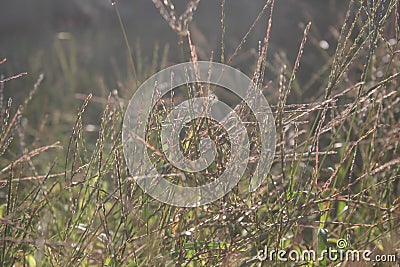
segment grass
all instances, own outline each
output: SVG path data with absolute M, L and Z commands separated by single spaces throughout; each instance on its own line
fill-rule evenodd
M 253 157 L 239 185 L 222 199 L 198 208 L 181 208 L 160 203 L 146 195 L 135 183 L 125 164 L 121 141 L 122 119 L 129 99 L 133 93 L 129 86 L 138 83 L 167 65 L 168 48 L 155 50 L 152 63 L 141 60 L 140 53 L 129 50 L 133 75 L 116 89 L 101 96 L 80 94 L 81 103 L 69 120 L 68 137 L 52 127 L 52 122 L 40 113 L 37 126 L 29 124 L 30 115 L 27 110 L 36 110 L 31 103 L 47 93 L 40 93 L 43 76 L 39 76 L 30 93 L 19 106 L 4 98 L 3 90 L 11 82 L 16 83 L 21 77 L 0 78 L 1 98 L 0 167 L 0 266 L 7 266 L 301 266 L 334 266 L 339 263 L 323 260 L 300 262 L 259 262 L 256 258 L 258 251 L 263 248 L 302 251 L 309 249 L 321 251 L 330 247 L 335 249 L 338 239 L 345 239 L 349 249 L 370 250 L 375 254 L 397 255 L 397 263 L 374 263 L 378 266 L 394 266 L 398 263 L 400 244 L 399 131 L 400 97 L 398 89 L 400 79 L 399 38 L 399 2 L 394 0 L 373 2 L 351 0 L 341 29 L 337 29 L 336 50 L 331 52 L 321 49 L 313 28 L 319 25 L 306 24 L 297 57 L 292 64 L 281 54 L 268 54 L 273 15 L 274 1 L 267 1 L 255 23 L 266 19 L 267 27 L 250 75 L 267 97 L 275 117 L 277 132 L 276 156 L 268 177 L 256 193 L 247 192 L 249 179 L 257 157 Z M 231 146 L 218 125 L 208 120 L 196 120 L 188 126 L 182 139 L 182 149 L 189 158 L 197 158 L 198 138 L 192 133 L 212 134 L 220 144 L 217 158 L 211 167 L 201 174 L 186 174 L 186 181 L 180 181 L 173 174 L 179 172 L 161 155 L 154 153 L 153 162 L 163 167 L 173 182 L 201 184 L 209 174 L 217 174 L 223 170 L 224 158 L 229 156 Z M 184 60 L 197 61 L 196 48 L 190 37 L 190 21 L 199 1 L 190 1 L 191 12 L 187 10 L 181 18 L 176 16 L 170 2 L 153 1 L 180 40 Z M 159 128 L 157 121 L 185 98 L 207 93 L 193 84 L 166 96 L 154 110 L 149 122 L 153 133 L 146 142 L 157 150 L 162 150 L 157 135 Z M 67 87 L 76 91 L 76 82 L 86 74 L 77 71 L 73 46 L 66 48 L 56 44 L 55 49 Z M 306 83 L 297 80 L 306 53 L 320 53 L 325 61 L 318 73 L 308 75 Z M 230 55 L 225 45 L 225 18 L 229 13 L 221 12 L 221 60 L 229 64 L 239 55 L 254 25 Z M 246 106 L 238 109 L 241 119 L 247 122 L 255 149 L 261 133 Z M 89 130 L 93 115 L 101 106 L 102 114 L 95 133 Z M 214 93 L 234 106 L 234 98 L 218 89 Z M 342 262 L 343 266 L 372 266 L 372 263 Z M 59 80 L 49 67 L 48 74 L 52 82 Z M 121 42 L 129 42 L 121 19 L 123 34 Z M 226 3 L 222 0 L 222 11 Z

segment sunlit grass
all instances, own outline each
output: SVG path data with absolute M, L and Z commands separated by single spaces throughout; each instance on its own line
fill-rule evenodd
M 311 30 L 319 25 L 305 24 L 296 60 L 291 63 L 284 55 L 269 53 L 270 29 L 273 25 L 273 1 L 268 1 L 255 22 L 266 20 L 265 39 L 261 42 L 249 76 L 254 78 L 267 97 L 275 117 L 277 132 L 276 156 L 270 173 L 261 187 L 254 193 L 247 192 L 251 166 L 237 187 L 221 199 L 208 205 L 196 208 L 179 208 L 160 203 L 146 195 L 135 183 L 125 164 L 121 141 L 122 121 L 126 106 L 138 83 L 168 65 L 168 47 L 155 47 L 151 62 L 140 57 L 140 48 L 129 50 L 129 74 L 127 79 L 118 82 L 118 88 L 108 90 L 103 80 L 79 71 L 75 43 L 54 43 L 54 65 L 44 67 L 44 78 L 66 90 L 62 100 L 44 102 L 45 96 L 58 98 L 61 93 L 48 90 L 41 92 L 44 81 L 41 75 L 21 106 L 3 98 L 3 90 L 11 80 L 0 78 L 1 93 L 0 138 L 0 266 L 260 266 L 256 255 L 260 249 L 304 250 L 308 248 L 320 251 L 329 247 L 336 248 L 337 239 L 346 239 L 350 249 L 371 250 L 375 254 L 398 254 L 400 246 L 399 155 L 399 68 L 399 26 L 393 23 L 398 15 L 399 2 L 391 0 L 385 9 L 364 5 L 352 0 L 342 26 L 338 31 L 336 51 L 325 52 Z M 197 60 L 196 48 L 185 28 L 192 19 L 195 8 L 180 20 L 174 20 L 167 14 L 162 15 L 177 33 L 185 61 Z M 308 82 L 300 83 L 297 78 L 303 59 L 309 53 L 322 53 L 326 58 L 318 73 L 310 73 Z M 190 140 L 194 132 L 217 130 L 217 124 L 199 120 L 190 125 L 182 142 L 188 156 L 195 156 L 197 144 Z M 222 30 L 221 59 L 229 62 L 239 55 L 253 26 L 230 55 L 225 46 L 226 10 L 222 15 L 222 24 L 215 27 Z M 156 107 L 152 119 L 156 120 L 170 111 L 174 103 L 171 95 L 170 103 Z M 83 80 L 89 84 L 94 80 L 102 90 L 92 93 L 88 87 L 82 94 L 77 87 Z M 62 113 L 57 117 L 40 113 L 43 102 Z M 308 266 L 335 266 L 338 262 L 317 261 L 296 263 Z M 171 12 L 171 2 L 154 1 L 162 12 Z M 224 161 L 219 157 L 212 167 L 217 174 L 223 167 Z M 285 266 L 293 263 L 275 261 L 262 263 L 266 266 Z M 169 165 L 165 159 L 156 155 L 154 159 L 155 164 Z M 150 135 L 147 141 L 160 149 L 157 138 Z M 219 155 L 229 154 L 230 145 L 220 148 Z M 189 174 L 187 178 L 202 182 L 203 176 Z M 244 107 L 240 118 L 251 120 Z M 130 43 L 123 27 L 122 42 Z M 166 166 L 165 171 L 177 172 L 172 166 Z M 153 134 L 157 132 L 157 122 L 153 123 Z M 276 78 L 267 81 L 267 72 Z M 188 95 L 198 92 L 194 86 Z M 257 156 L 249 161 L 256 164 Z M 30 124 L 31 119 L 38 123 Z

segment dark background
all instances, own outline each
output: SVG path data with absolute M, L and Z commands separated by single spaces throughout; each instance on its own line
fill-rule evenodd
M 2 2 L 0 10 L 0 58 L 7 58 L 7 62 L 0 66 L 0 73 L 7 77 L 20 72 L 29 72 L 25 77 L 5 83 L 5 97 L 12 97 L 15 103 L 22 103 L 28 94 L 40 73 L 44 73 L 45 79 L 26 113 L 31 127 L 36 128 L 45 115 L 49 117 L 49 124 L 54 132 L 49 138 L 59 139 L 69 135 L 77 110 L 85 94 L 92 93 L 96 97 L 105 99 L 112 90 L 117 89 L 124 98 L 129 99 L 133 93 L 134 87 L 127 54 L 127 50 L 114 7 L 109 0 L 13 0 Z M 307 84 L 313 74 L 321 68 L 335 51 L 337 30 L 338 26 L 342 24 L 347 4 L 345 0 L 276 0 L 268 60 L 272 67 L 267 72 L 267 80 L 277 81 L 282 58 L 289 67 L 293 66 L 303 34 L 304 27 L 309 21 L 313 23 L 296 82 L 300 85 L 295 90 L 305 92 L 296 94 L 287 102 L 312 102 L 319 96 L 308 89 L 301 88 L 301 84 Z M 128 39 L 134 55 L 134 59 L 141 81 L 157 71 L 148 67 L 153 64 L 154 54 L 159 55 L 156 64 L 160 63 L 164 49 L 168 48 L 166 65 L 190 60 L 190 54 L 187 49 L 182 57 L 180 39 L 161 16 L 151 0 L 118 0 L 117 4 L 127 29 Z M 201 0 L 190 27 L 191 35 L 200 60 L 208 60 L 213 53 L 214 61 L 220 61 L 221 49 L 221 1 L 209 0 Z M 229 58 L 257 17 L 266 1 L 262 0 L 226 0 L 225 13 L 225 59 Z M 249 36 L 246 43 L 230 64 L 251 76 L 257 59 L 259 42 L 264 39 L 268 17 L 265 13 Z M 87 124 L 98 124 L 104 106 L 95 102 L 87 113 Z M 178 15 L 185 9 L 187 1 L 176 0 L 175 4 Z M 321 49 L 317 43 L 325 39 L 329 44 L 329 50 Z M 301 99 L 304 95 L 313 97 L 309 99 Z M 278 73 L 272 69 L 275 64 Z
M 15 0 L 2 2 L 0 13 L 0 56 L 9 58 L 9 64 L 13 64 L 17 69 L 27 69 L 27 59 L 40 51 L 48 54 L 59 32 L 68 32 L 73 37 L 82 67 L 96 69 L 100 71 L 108 71 L 113 58 L 120 60 L 126 55 L 126 50 L 121 34 L 116 15 L 110 0 L 74 0 L 70 1 L 56 0 Z M 276 4 L 271 42 L 273 52 L 284 51 L 292 58 L 296 56 L 304 25 L 309 21 L 313 21 L 313 32 L 318 39 L 333 40 L 331 26 L 340 25 L 342 19 L 346 1 L 322 0 L 277 0 Z M 127 29 L 130 43 L 133 47 L 140 45 L 144 57 L 151 57 L 155 42 L 161 45 L 170 44 L 170 61 L 176 61 L 178 38 L 159 14 L 151 0 L 118 0 L 118 5 Z M 213 50 L 217 57 L 220 52 L 220 42 L 221 30 L 220 24 L 221 14 L 220 1 L 210 0 L 202 0 L 195 14 L 192 24 L 192 35 L 194 40 L 199 47 L 199 56 L 206 60 Z M 227 55 L 231 54 L 233 50 L 249 28 L 266 1 L 262 0 L 226 0 L 226 35 Z M 250 37 L 244 50 L 258 47 L 258 41 L 264 37 L 266 17 L 264 16 Z M 183 10 L 187 1 L 179 0 L 175 3 L 177 11 Z

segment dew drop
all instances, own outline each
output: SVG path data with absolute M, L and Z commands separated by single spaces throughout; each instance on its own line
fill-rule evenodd
M 319 43 L 320 47 L 324 50 L 330 49 L 328 48 L 330 47 L 328 42 L 325 40 L 321 40 Z

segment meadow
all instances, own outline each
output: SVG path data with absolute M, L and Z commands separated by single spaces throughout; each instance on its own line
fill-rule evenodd
M 92 49 L 82 48 L 73 33 L 59 30 L 49 49 L 35 53 L 27 53 L 23 43 L 16 48 L 26 59 L 25 69 L 13 61 L 14 55 L 0 53 L 0 266 L 361 266 L 399 266 L 400 247 L 400 96 L 398 88 L 400 81 L 400 4 L 398 0 L 375 0 L 327 1 L 318 12 L 308 13 L 306 8 L 297 10 L 303 23 L 296 24 L 293 35 L 274 31 L 276 21 L 282 20 L 282 1 L 267 0 L 249 4 L 258 10 L 237 41 L 230 37 L 236 28 L 232 2 L 225 0 L 215 1 L 218 8 L 208 22 L 203 6 L 208 1 L 192 0 L 175 8 L 171 1 L 153 0 L 152 11 L 167 32 L 168 43 L 161 40 L 150 47 L 133 41 L 134 34 L 118 1 L 110 3 L 114 24 L 119 26 L 115 36 L 97 43 L 93 35 L 86 36 L 85 42 L 93 40 Z M 122 140 L 123 119 L 130 99 L 141 83 L 160 70 L 178 63 L 201 60 L 219 62 L 238 68 L 253 79 L 270 104 L 276 126 L 276 150 L 270 171 L 256 192 L 248 191 L 262 133 L 248 107 L 223 90 L 215 90 L 216 96 L 237 110 L 251 137 L 251 159 L 238 185 L 223 197 L 209 204 L 193 208 L 177 207 L 162 203 L 147 195 L 136 183 L 125 162 Z M 146 140 L 152 160 L 171 182 L 191 186 L 207 182 L 210 174 L 216 176 L 222 172 L 232 145 L 214 121 L 198 119 L 188 124 L 181 140 L 183 153 L 189 158 L 198 158 L 199 137 L 211 132 L 220 146 L 213 165 L 201 173 L 186 173 L 184 182 L 177 179 L 179 171 L 161 153 L 159 120 L 185 97 L 203 96 L 202 86 L 193 84 L 166 96 L 154 109 L 149 121 L 151 132 Z M 276 257 L 261 261 L 259 255 L 264 249 L 279 251 L 325 251 L 329 249 L 369 250 L 374 261 L 322 258 L 282 261 Z M 94 68 L 82 68 L 82 57 L 101 52 L 99 46 L 112 50 L 113 45 L 123 48 L 123 54 L 105 63 L 98 59 Z M 319 25 L 324 10 L 337 19 L 337 24 Z M 213 31 L 204 35 L 200 20 L 212 24 Z M 290 39 L 290 51 L 281 50 L 278 43 Z M 143 25 L 140 30 L 144 36 L 152 27 Z M 386 256 L 386 260 L 377 261 L 376 255 Z

